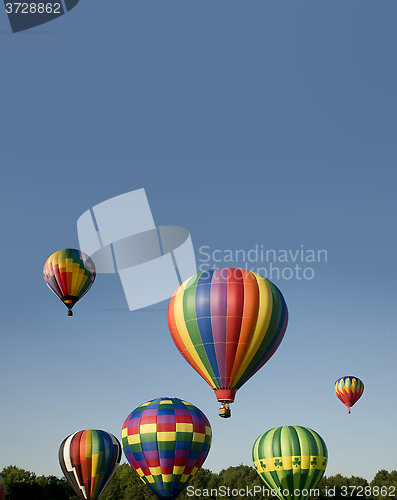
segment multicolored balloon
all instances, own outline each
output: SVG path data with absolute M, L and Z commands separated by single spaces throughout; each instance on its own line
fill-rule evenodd
M 5 485 L 4 480 L 0 474 L 0 500 L 5 500 Z
M 127 417 L 122 428 L 121 437 L 123 449 L 127 459 L 142 481 L 159 497 L 175 499 L 202 466 L 208 454 L 211 445 L 212 433 L 210 424 L 204 413 L 195 406 L 181 399 L 163 397 L 144 403 L 137 408 Z
M 218 401 L 224 404 L 233 402 L 236 391 L 252 377 L 273 355 L 283 339 L 288 320 L 288 310 L 282 294 L 276 286 L 265 278 L 253 272 L 242 269 L 225 268 L 202 272 L 186 280 L 174 293 L 169 304 L 167 317 L 169 330 L 176 346 L 185 359 L 214 390 Z
M 81 499 L 92 500 L 97 499 L 114 475 L 121 460 L 121 445 L 117 438 L 111 434 L 101 430 L 83 430 L 70 435 L 62 442 L 59 452 L 59 460 L 61 468 L 66 478 L 76 493 Z
M 43 275 L 45 281 L 47 285 L 61 300 L 67 307 L 69 316 L 73 315 L 72 309 L 75 303 L 83 297 L 91 287 L 96 277 L 96 272 L 95 265 L 91 258 L 83 252 L 75 249 L 63 249 L 52 254 L 47 260 L 44 266 Z
M 351 414 L 350 408 L 359 400 L 363 393 L 364 389 L 364 384 L 359 378 L 351 376 L 342 377 L 335 382 L 335 394 L 339 399 L 348 409 L 348 413 Z
M 283 500 L 301 500 L 307 497 L 311 489 L 315 489 L 326 469 L 328 458 L 328 454 L 326 444 L 319 434 L 309 428 L 298 426 L 284 426 L 271 429 L 259 436 L 254 445 L 252 455 L 255 468 L 261 478 L 268 487 L 271 495 Z

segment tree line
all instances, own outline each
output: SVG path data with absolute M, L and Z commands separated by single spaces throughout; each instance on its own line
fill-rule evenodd
M 245 465 L 239 465 L 222 470 L 218 473 L 214 473 L 207 469 L 201 469 L 192 480 L 187 488 L 179 495 L 178 500 L 247 500 L 256 498 L 260 500 L 277 500 L 277 497 L 263 492 L 264 484 L 253 467 Z M 347 500 L 351 498 L 359 499 L 380 500 L 391 498 L 397 499 L 397 471 L 389 472 L 385 470 L 380 470 L 369 484 L 366 479 L 356 476 L 346 477 L 340 474 L 328 477 L 324 476 L 318 485 L 319 495 L 308 497 L 308 500 Z M 6 484 L 6 500 L 79 500 L 65 478 L 61 479 L 55 476 L 38 476 L 34 473 L 12 465 L 4 468 L 0 473 Z M 101 495 L 99 500 L 157 500 L 156 496 L 138 477 L 132 468 L 127 464 L 122 464 L 118 468 L 115 476 Z

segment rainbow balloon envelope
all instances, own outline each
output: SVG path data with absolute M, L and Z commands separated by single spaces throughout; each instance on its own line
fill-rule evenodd
M 95 265 L 91 258 L 86 254 L 76 249 L 63 249 L 52 254 L 45 263 L 43 270 L 43 277 L 47 285 L 56 296 L 65 304 L 68 309 L 68 315 L 73 316 L 72 309 L 76 302 L 80 300 L 88 291 L 91 287 L 96 277 L 96 270 Z
M 288 311 L 283 295 L 275 285 L 261 275 L 247 270 L 235 268 L 224 268 L 203 272 L 193 276 L 180 285 L 170 300 L 167 317 L 169 330 L 176 346 L 184 358 L 209 385 L 214 391 L 218 401 L 225 404 L 233 402 L 237 390 L 268 362 L 278 348 L 284 336 L 288 321 Z
M 116 437 L 111 434 L 101 430 L 93 430 L 89 429 L 76 432 L 65 438 L 60 447 L 59 454 L 59 459 L 61 468 L 66 478 L 76 493 L 81 499 L 90 500 L 97 499 L 113 477 L 121 460 L 121 446 Z
M 351 376 L 342 377 L 335 382 L 335 393 L 338 398 L 348 409 L 348 413 L 351 413 L 350 409 L 361 397 L 363 393 L 364 389 L 364 384 L 359 378 Z
M 130 413 L 123 425 L 121 435 L 122 447 L 127 459 L 142 481 L 159 497 L 175 499 L 202 466 L 210 450 L 212 434 L 210 423 L 202 411 L 195 406 L 185 401 L 175 398 L 163 397 L 146 402 Z

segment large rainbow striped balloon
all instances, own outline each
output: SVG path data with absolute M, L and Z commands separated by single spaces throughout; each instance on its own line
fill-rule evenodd
M 362 396 L 364 389 L 364 384 L 359 378 L 351 376 L 342 377 L 335 382 L 335 391 L 336 395 L 339 399 L 348 409 L 348 413 L 351 413 L 350 409 L 358 400 Z
M 144 483 L 159 497 L 175 499 L 201 467 L 207 456 L 211 445 L 212 433 L 210 424 L 203 412 L 193 405 L 177 398 L 163 397 L 144 403 L 130 413 L 124 423 L 121 434 L 123 450 L 130 464 Z
M 282 294 L 276 286 L 265 278 L 253 272 L 242 269 L 224 268 L 199 273 L 182 283 L 172 296 L 168 309 L 168 326 L 175 344 L 184 358 L 214 390 L 218 401 L 225 403 L 234 401 L 236 391 L 256 373 L 273 355 L 279 346 L 286 330 L 288 319 L 287 307 Z

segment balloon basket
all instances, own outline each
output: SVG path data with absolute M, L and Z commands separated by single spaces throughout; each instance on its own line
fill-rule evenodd
M 68 310 L 67 315 L 69 316 L 73 316 L 73 314 L 72 310 Z
M 223 418 L 230 418 L 231 416 L 231 411 L 229 406 L 227 405 L 222 405 L 219 410 L 219 416 Z

